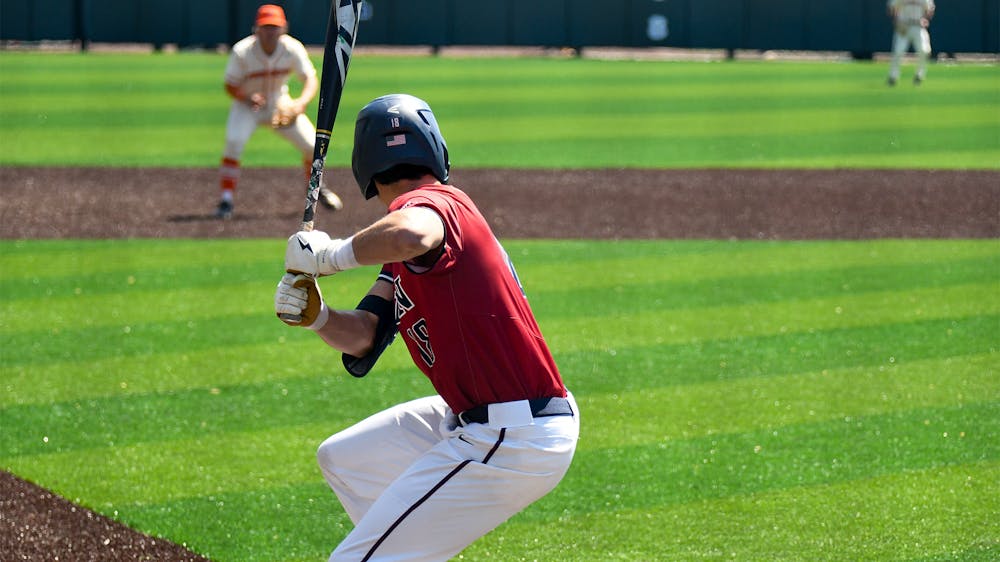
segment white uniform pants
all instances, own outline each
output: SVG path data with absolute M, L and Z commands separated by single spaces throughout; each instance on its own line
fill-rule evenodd
M 259 125 L 263 125 L 270 129 L 270 122 L 273 106 L 269 105 L 255 112 L 247 104 L 234 101 L 231 106 L 226 125 L 226 132 L 225 145 L 223 157 L 235 161 L 239 160 L 246 144 Z M 291 142 L 307 158 L 311 160 L 315 138 L 315 128 L 311 122 L 305 114 L 300 114 L 294 123 L 286 127 L 273 130 Z
M 889 75 L 894 81 L 900 78 L 900 66 L 902 58 L 912 45 L 918 59 L 918 66 L 916 74 L 922 81 L 926 76 L 926 68 L 931 49 L 929 33 L 927 29 L 917 25 L 907 27 L 905 33 L 894 32 L 892 47 L 892 56 Z
M 356 527 L 331 554 L 329 561 L 445 561 L 553 489 L 560 481 L 571 463 L 579 433 L 579 414 L 575 402 L 569 397 L 575 415 L 534 418 L 531 425 L 503 428 L 474 423 L 463 427 L 438 395 L 404 403 L 374 415 L 327 439 L 317 450 L 320 468 Z

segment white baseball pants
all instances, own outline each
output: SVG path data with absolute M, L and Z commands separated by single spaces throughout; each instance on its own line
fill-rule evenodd
M 264 125 L 269 128 L 274 105 L 270 104 L 255 112 L 245 103 L 233 101 L 227 119 L 225 137 L 224 158 L 239 161 L 246 144 L 259 126 Z M 305 114 L 300 114 L 291 126 L 274 129 L 274 131 L 285 138 L 292 144 L 306 157 L 311 159 L 315 140 L 315 129 L 311 122 Z
M 921 80 L 925 78 L 928 59 L 931 52 L 930 38 L 928 30 L 920 26 L 908 26 L 906 33 L 894 33 L 892 47 L 892 54 L 889 75 L 894 81 L 899 79 L 901 60 L 912 44 L 914 50 L 918 58 L 918 65 L 916 74 Z
M 575 401 L 569 396 L 574 415 L 533 418 L 528 426 L 502 427 L 473 423 L 463 427 L 439 396 L 430 396 L 395 406 L 372 416 L 322 442 L 317 454 L 322 473 L 356 526 L 330 556 L 329 561 L 445 561 L 553 489 L 565 475 L 573 456 L 579 433 L 579 415 Z

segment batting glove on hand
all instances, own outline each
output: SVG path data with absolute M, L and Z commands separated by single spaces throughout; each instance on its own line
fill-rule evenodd
M 354 254 L 353 243 L 353 237 L 345 239 L 332 239 L 323 231 L 300 231 L 288 239 L 285 260 L 285 269 L 289 272 L 321 276 L 334 274 L 341 271 L 359 266 Z
M 323 327 L 329 319 L 329 310 L 324 302 L 316 278 L 307 275 L 286 273 L 278 284 L 275 296 L 275 312 L 282 321 L 291 326 L 301 326 L 315 331 Z

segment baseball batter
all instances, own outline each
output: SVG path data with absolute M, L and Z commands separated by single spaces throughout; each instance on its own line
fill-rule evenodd
M 254 33 L 233 45 L 225 72 L 225 90 L 233 100 L 226 125 L 225 146 L 220 168 L 221 197 L 216 214 L 219 218 L 231 218 L 234 208 L 234 196 L 240 176 L 240 158 L 246 144 L 259 125 L 266 125 L 291 142 L 301 152 L 306 178 L 310 175 L 316 129 L 303 112 L 317 92 L 319 84 L 316 71 L 302 43 L 287 34 L 287 21 L 283 9 L 276 5 L 266 4 L 259 7 L 255 18 Z M 322 185 L 319 199 L 326 207 L 335 210 L 342 208 L 342 202 L 334 192 Z M 288 82 L 293 73 L 303 84 L 300 96 L 294 99 L 290 96 Z
M 352 170 L 365 199 L 376 198 L 389 209 L 384 217 L 346 239 L 332 239 L 322 231 L 299 232 L 288 239 L 285 261 L 288 272 L 280 281 L 275 296 L 275 312 L 303 316 L 300 325 L 315 331 L 327 344 L 343 352 L 343 364 L 353 376 L 365 376 L 398 333 L 416 366 L 429 378 L 437 394 L 394 406 L 330 437 L 318 447 L 319 467 L 355 526 L 330 556 L 331 561 L 446 560 L 554 488 L 566 474 L 575 450 L 579 432 L 578 409 L 539 330 L 510 260 L 471 198 L 448 183 L 450 166 L 447 148 L 430 107 L 417 97 L 396 94 L 377 98 L 362 109 L 356 121 Z M 376 281 L 355 310 L 332 310 L 324 302 L 313 275 L 330 275 L 351 267 L 384 264 Z
M 900 68 L 902 57 L 912 46 L 918 58 L 918 66 L 913 79 L 914 86 L 921 84 L 926 77 L 927 62 L 931 51 L 930 37 L 928 30 L 929 22 L 933 18 L 935 7 L 933 0 L 888 0 L 887 10 L 894 23 L 894 33 L 892 45 L 892 55 L 889 73 L 887 80 L 888 86 L 894 86 L 900 78 Z

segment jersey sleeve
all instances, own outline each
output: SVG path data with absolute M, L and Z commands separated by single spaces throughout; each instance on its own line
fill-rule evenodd
M 246 73 L 244 62 L 246 54 L 246 50 L 245 40 L 237 43 L 232 49 L 228 59 L 224 74 L 224 82 L 229 85 L 240 86 L 244 81 Z
M 303 81 L 310 76 L 313 76 L 317 74 L 316 70 L 310 58 L 306 49 L 302 43 L 296 39 L 286 36 L 290 40 L 286 43 L 293 60 L 293 69 L 298 78 Z
M 461 222 L 458 213 L 453 204 L 445 197 L 438 193 L 421 190 L 415 190 L 394 201 L 393 210 L 397 210 L 417 206 L 428 208 L 435 212 L 441 219 L 445 230 L 444 245 L 439 256 L 431 267 L 427 268 L 408 266 L 413 272 L 427 274 L 445 272 L 453 268 L 463 248 Z

